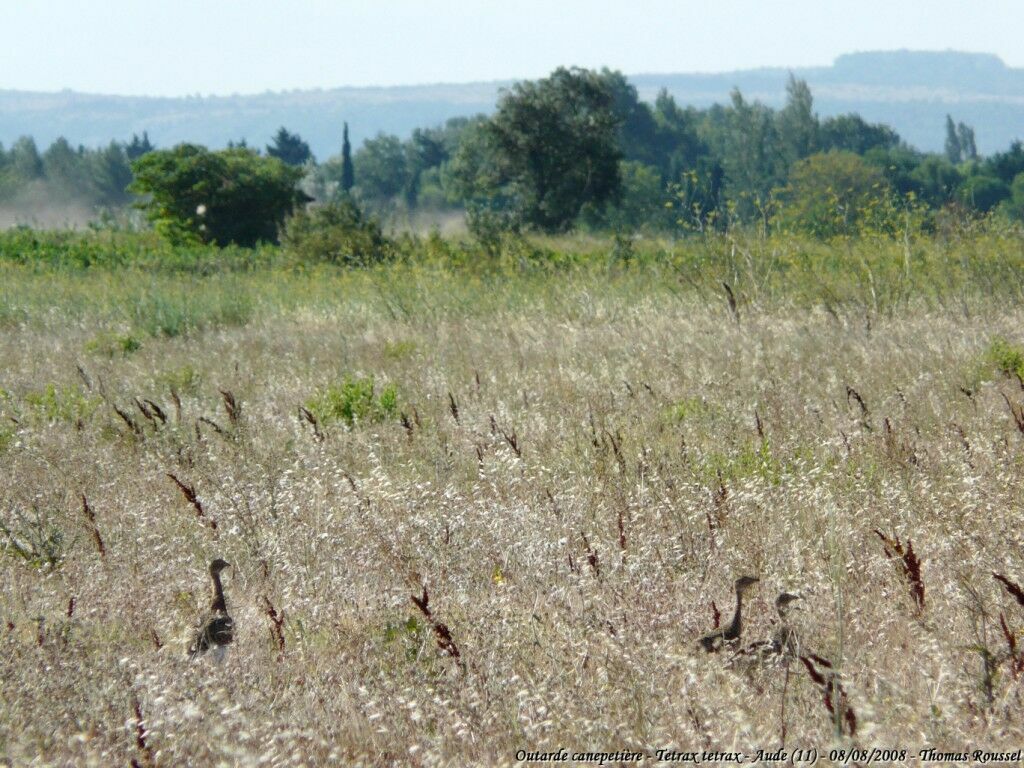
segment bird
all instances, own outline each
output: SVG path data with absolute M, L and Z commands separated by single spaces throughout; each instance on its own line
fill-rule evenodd
M 209 611 L 201 620 L 188 651 L 190 660 L 196 659 L 212 649 L 216 661 L 222 661 L 226 655 L 228 646 L 233 642 L 234 623 L 227 611 L 226 601 L 220 573 L 231 565 L 226 561 L 218 557 L 210 563 L 209 574 L 212 584 L 212 600 Z
M 778 626 L 770 640 L 757 640 L 737 651 L 730 659 L 730 665 L 743 667 L 773 662 L 783 658 L 788 659 L 798 656 L 800 647 L 800 639 L 796 629 L 788 620 L 793 601 L 801 599 L 799 595 L 783 592 L 776 597 L 775 606 L 779 619 Z
M 777 598 L 775 604 L 779 620 L 779 625 L 772 637 L 771 646 L 774 653 L 789 657 L 798 655 L 800 644 L 800 638 L 796 629 L 789 621 L 789 613 L 792 603 L 801 599 L 799 595 L 783 592 Z
M 736 608 L 732 620 L 728 626 L 703 637 L 699 641 L 704 650 L 710 653 L 719 651 L 726 645 L 733 645 L 739 640 L 742 630 L 741 616 L 744 593 L 759 581 L 758 577 L 742 576 L 735 582 L 736 600 Z

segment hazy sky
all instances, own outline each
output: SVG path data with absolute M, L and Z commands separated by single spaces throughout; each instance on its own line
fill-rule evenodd
M 0 0 L 3 40 L 0 50 L 0 89 L 45 90 L 72 89 L 91 92 L 162 95 L 247 93 L 297 88 L 449 82 L 537 77 L 559 65 L 608 66 L 630 73 L 729 70 L 762 66 L 828 65 L 838 53 L 901 48 L 937 50 L 952 49 L 997 53 L 1011 66 L 1024 66 L 1020 32 L 1024 27 L 1023 0 L 590 0 L 337 0 L 176 0 L 158 3 L 146 0 Z

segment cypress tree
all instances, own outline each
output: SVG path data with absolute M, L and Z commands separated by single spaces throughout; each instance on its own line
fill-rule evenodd
M 347 121 L 344 125 L 342 156 L 342 170 L 341 187 L 344 192 L 348 193 L 354 185 L 354 169 L 351 154 L 351 149 Z

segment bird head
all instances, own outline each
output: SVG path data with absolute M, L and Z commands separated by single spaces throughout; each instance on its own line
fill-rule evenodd
M 800 599 L 800 596 L 790 593 L 782 592 L 777 598 L 775 604 L 780 617 L 785 615 L 790 608 L 792 603 Z
M 225 569 L 231 566 L 231 564 L 223 559 L 217 558 L 212 561 L 209 567 L 210 575 L 217 575 Z
M 759 582 L 759 578 L 751 576 L 743 576 L 736 580 L 735 586 L 737 593 L 742 594 Z

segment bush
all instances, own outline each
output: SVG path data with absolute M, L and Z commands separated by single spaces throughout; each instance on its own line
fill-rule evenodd
M 147 200 L 139 205 L 159 233 L 174 244 L 211 243 L 222 246 L 232 243 L 250 248 L 260 242 L 276 242 L 279 225 L 296 205 L 307 199 L 296 187 L 303 170 L 286 165 L 276 158 L 260 156 L 246 148 L 235 148 L 214 152 L 198 145 L 182 144 L 173 149 L 149 152 L 132 163 L 135 179 L 130 188 L 135 193 L 147 196 Z
M 849 152 L 832 151 L 812 155 L 797 162 L 791 170 L 787 186 L 776 191 L 776 197 L 781 206 L 774 222 L 786 229 L 804 232 L 817 237 L 828 238 L 845 235 L 855 235 L 880 223 L 884 230 L 892 208 L 889 204 L 890 189 L 882 171 L 855 154 Z
M 1024 380 L 1024 349 L 1013 345 L 1004 338 L 998 337 L 991 342 L 986 355 L 987 359 L 995 368 L 1001 374 L 1008 377 L 1015 377 Z
M 32 409 L 40 421 L 47 423 L 63 422 L 77 424 L 88 420 L 103 402 L 98 398 L 87 397 L 78 389 L 66 386 L 59 388 L 50 382 L 43 390 L 26 394 L 24 400 Z
M 12 510 L 7 519 L 0 519 L 0 532 L 5 539 L 4 547 L 11 555 L 35 568 L 57 568 L 65 558 L 67 548 L 65 533 L 51 518 L 51 513 L 34 506 L 30 516 L 18 510 Z
M 986 176 L 972 176 L 966 180 L 959 190 L 960 201 L 984 213 L 989 212 L 1001 202 L 1010 197 L 1011 193 L 1010 187 L 1000 179 Z
M 101 332 L 85 343 L 85 351 L 95 354 L 112 358 L 117 356 L 126 357 L 141 348 L 141 342 L 134 336 L 130 334 L 120 334 L 112 332 Z
M 282 235 L 282 243 L 289 252 L 303 261 L 322 262 L 350 266 L 359 266 L 391 260 L 395 254 L 395 244 L 386 237 L 376 219 L 366 217 L 355 202 L 347 198 L 340 201 L 319 206 L 311 210 L 301 210 L 286 222 Z
M 324 425 L 341 421 L 351 427 L 361 422 L 370 421 L 383 421 L 395 417 L 398 411 L 397 392 L 394 385 L 390 384 L 377 394 L 373 377 L 346 377 L 340 385 L 331 385 L 306 402 L 306 408 Z
M 521 234 L 522 223 L 517 213 L 511 210 L 495 209 L 484 205 L 472 204 L 467 207 L 466 219 L 469 232 L 489 256 L 496 257 L 501 253 L 503 244 L 510 238 L 518 238 Z

